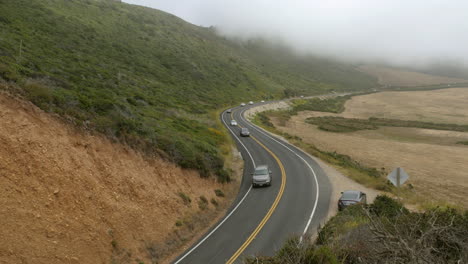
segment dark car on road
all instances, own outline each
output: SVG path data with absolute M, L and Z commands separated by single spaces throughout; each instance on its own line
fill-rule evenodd
M 260 165 L 255 168 L 254 174 L 253 172 L 252 175 L 252 183 L 253 187 L 262 186 L 271 186 L 272 178 L 271 174 L 272 174 L 267 165 Z
M 347 207 L 348 206 L 358 204 L 367 204 L 367 199 L 366 194 L 360 191 L 348 190 L 341 193 L 342 194 L 339 200 L 338 201 L 338 208 L 340 211 Z
M 250 132 L 249 132 L 248 128 L 244 128 L 246 127 L 242 128 L 241 128 L 240 132 L 240 136 L 244 137 L 248 137 L 250 136 Z

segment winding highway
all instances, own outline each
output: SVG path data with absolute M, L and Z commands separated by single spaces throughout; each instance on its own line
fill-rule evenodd
M 306 234 L 315 232 L 328 213 L 331 191 L 331 186 L 326 175 L 317 163 L 306 154 L 297 148 L 271 135 L 251 123 L 244 118 L 243 114 L 250 106 L 232 108 L 232 113 L 222 112 L 221 119 L 233 136 L 245 162 L 243 177 L 239 193 L 225 217 L 221 220 L 196 243 L 173 262 L 174 264 L 185 263 L 242 263 L 243 258 L 247 256 L 264 255 L 273 255 L 275 251 L 281 248 L 286 239 L 294 235 L 302 236 Z M 251 188 L 251 174 L 255 167 L 266 163 L 273 172 L 272 187 Z M 239 137 L 240 127 L 248 127 L 251 137 Z M 229 126 L 231 119 L 238 121 L 238 126 Z

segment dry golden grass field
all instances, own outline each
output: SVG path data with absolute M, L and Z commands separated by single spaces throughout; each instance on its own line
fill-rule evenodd
M 273 119 L 275 125 L 281 131 L 301 137 L 305 141 L 314 144 L 321 149 L 345 154 L 369 167 L 384 168 L 387 173 L 396 167 L 403 167 L 410 176 L 409 182 L 413 185 L 417 198 L 415 202 L 423 204 L 435 202 L 446 202 L 468 208 L 468 202 L 466 198 L 468 193 L 468 146 L 455 143 L 459 141 L 468 141 L 468 133 L 414 128 L 382 127 L 376 130 L 365 130 L 348 133 L 336 133 L 319 130 L 316 126 L 305 123 L 305 119 L 312 116 L 333 115 L 316 112 L 300 112 L 298 116 L 293 116 L 283 127 Z M 468 88 L 455 88 L 451 89 L 417 92 L 387 92 L 354 97 L 346 103 L 346 111 L 338 116 L 360 118 L 367 118 L 373 116 L 409 120 L 417 120 L 444 123 L 468 124 Z
M 373 65 L 364 65 L 359 67 L 361 71 L 373 76 L 377 78 L 379 83 L 383 85 L 400 86 L 412 86 L 429 85 L 438 84 L 461 83 L 465 83 L 468 81 L 462 79 L 431 75 L 416 72 L 408 71 L 401 70 L 388 67 L 379 66 Z

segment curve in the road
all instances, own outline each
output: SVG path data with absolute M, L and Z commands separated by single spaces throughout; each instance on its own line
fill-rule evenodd
M 253 255 L 257 254 L 270 255 L 280 248 L 286 239 L 293 234 L 303 235 L 313 228 L 317 227 L 328 211 L 330 187 L 328 179 L 323 171 L 311 157 L 296 147 L 278 139 L 244 119 L 243 114 L 248 107 L 234 109 L 230 116 L 224 112 L 221 115 L 222 121 L 233 136 L 243 157 L 249 156 L 250 160 L 245 160 L 245 165 L 243 178 L 238 196 L 225 217 L 198 242 L 173 263 L 179 264 L 186 263 L 239 263 L 239 257 L 243 255 Z M 256 163 L 265 163 L 272 167 L 274 174 L 281 172 L 282 184 L 275 184 L 271 187 L 252 190 L 249 177 Z M 229 118 L 238 120 L 238 127 L 247 127 L 253 132 L 250 139 L 238 137 L 238 129 L 227 124 Z M 288 175 L 288 184 L 286 187 L 286 175 Z
M 252 188 L 252 185 L 248 190 L 242 198 L 238 203 L 221 222 L 218 223 L 215 228 L 210 231 L 209 233 L 187 252 L 174 262 L 174 264 L 178 264 L 182 261 L 195 250 L 203 243 L 215 232 L 219 229 L 219 227 L 223 225 L 223 224 L 237 209 L 243 202 L 250 192 Z M 224 124 L 236 139 L 243 147 L 248 154 L 254 167 L 256 166 L 253 158 L 251 154 L 248 150 L 247 148 L 232 130 L 226 123 L 224 119 L 222 118 L 221 118 Z
M 318 181 L 317 176 L 314 170 L 310 164 L 302 157 L 293 150 L 281 142 L 269 135 L 270 133 L 265 131 L 262 127 L 258 127 L 254 125 L 253 128 L 271 139 L 284 147 L 290 151 L 304 162 L 308 167 L 312 173 L 313 174 L 316 185 L 316 193 L 315 202 L 311 213 L 305 228 L 300 238 L 301 243 L 304 236 L 307 232 L 314 215 L 318 204 L 320 190 Z M 244 114 L 245 110 L 241 113 L 240 117 L 246 122 L 248 121 L 244 119 Z
M 259 141 L 255 137 L 251 136 L 252 140 L 253 139 L 261 146 L 275 159 L 279 166 L 281 170 L 281 183 L 280 190 L 277 195 L 272 205 L 265 216 L 260 223 L 251 234 L 248 238 L 234 254 L 225 264 L 232 264 L 242 253 L 257 235 L 269 219 L 276 208 L 283 194 L 286 184 L 286 173 L 283 165 L 279 159 L 272 151 Z

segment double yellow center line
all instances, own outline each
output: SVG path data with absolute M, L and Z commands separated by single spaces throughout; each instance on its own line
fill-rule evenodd
M 284 167 L 282 163 L 278 157 L 268 148 L 257 139 L 251 135 L 251 138 L 257 142 L 261 146 L 273 157 L 279 166 L 281 171 L 281 184 L 280 189 L 272 205 L 264 217 L 259 224 L 242 245 L 226 263 L 227 264 L 232 264 L 242 253 L 247 247 L 255 238 L 270 218 L 280 201 L 284 192 L 285 187 L 286 183 L 286 175 Z M 232 112 L 231 115 L 232 118 Z

